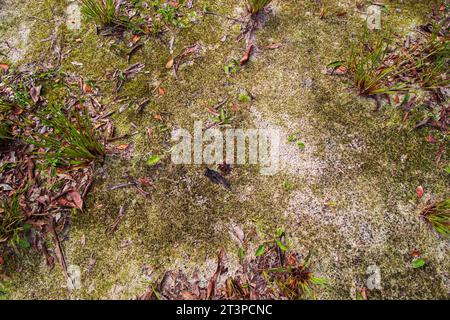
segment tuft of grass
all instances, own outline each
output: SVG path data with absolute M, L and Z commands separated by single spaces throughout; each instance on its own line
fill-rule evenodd
M 92 125 L 89 113 L 85 107 L 82 111 L 82 114 L 75 112 L 75 114 L 66 116 L 59 106 L 51 105 L 46 112 L 48 114 L 43 114 L 37 115 L 44 125 L 52 129 L 50 133 L 46 135 L 38 133 L 35 133 L 33 138 L 27 140 L 29 143 L 49 150 L 40 155 L 55 165 L 65 164 L 74 165 L 85 164 L 94 161 L 102 161 L 106 153 L 103 145 L 99 140 Z M 70 120 L 74 118 L 73 122 Z
M 421 43 L 416 45 L 409 49 L 400 50 L 394 49 L 395 45 L 388 39 L 380 37 L 371 44 L 367 42 L 363 39 L 364 46 L 353 46 L 346 64 L 350 78 L 361 95 L 366 96 L 370 96 L 412 91 L 415 87 L 419 87 L 425 90 L 431 90 L 450 85 L 450 80 L 445 75 L 448 68 L 448 62 L 450 54 L 450 46 L 448 42 L 444 40 L 436 34 L 434 34 Z
M 7 122 L 2 120 L 0 123 L 0 140 L 10 139 L 11 137 L 10 130 L 10 126 Z
M 281 292 L 283 296 L 291 300 L 306 299 L 316 299 L 316 291 L 318 287 L 325 285 L 329 282 L 325 278 L 316 277 L 306 263 L 304 264 L 299 264 L 294 266 L 290 266 L 268 269 L 263 271 L 263 274 L 269 284 L 275 285 Z M 270 281 L 272 277 L 273 281 Z
M 257 14 L 259 12 L 271 2 L 273 0 L 246 0 L 246 4 L 247 10 L 251 15 Z
M 450 237 L 450 198 L 446 199 L 438 202 L 432 203 L 423 208 L 420 214 L 421 218 L 422 217 L 433 226 L 435 230 L 446 237 Z
M 18 196 L 16 194 L 0 205 L 0 244 L 5 243 L 16 249 L 18 245 L 23 248 L 28 248 L 30 245 L 26 239 L 24 239 L 23 234 L 30 229 L 30 225 L 24 223 L 25 219 L 20 209 Z
M 348 63 L 348 71 L 353 81 L 355 86 L 361 95 L 368 96 L 379 94 L 389 94 L 397 92 L 404 92 L 410 90 L 406 83 L 402 82 L 395 84 L 388 83 L 389 78 L 397 74 L 402 73 L 402 65 L 401 61 L 395 61 L 390 65 L 385 65 L 385 61 L 389 53 L 389 42 L 384 39 L 378 39 L 372 47 L 354 48 L 352 49 Z
M 81 0 L 81 13 L 89 20 L 93 21 L 101 26 L 106 27 L 116 25 L 120 25 L 123 23 L 122 19 L 118 15 L 116 9 L 116 0 Z

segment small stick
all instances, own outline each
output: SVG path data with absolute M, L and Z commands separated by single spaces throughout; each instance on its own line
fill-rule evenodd
M 50 224 L 50 231 L 56 246 L 56 250 L 59 261 L 63 269 L 64 274 L 66 278 L 67 282 L 71 281 L 67 268 L 67 265 L 64 253 L 59 239 L 55 229 L 55 220 L 53 217 Z
M 117 229 L 118 226 L 124 216 L 124 208 L 122 205 L 119 210 L 119 212 L 118 216 L 110 227 L 110 234 L 114 234 Z

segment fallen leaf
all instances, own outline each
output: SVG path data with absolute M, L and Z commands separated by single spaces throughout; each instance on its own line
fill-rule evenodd
M 154 119 L 158 121 L 162 121 L 163 120 L 161 115 L 159 114 L 155 114 L 154 117 Z
M 128 148 L 129 144 L 121 144 L 117 146 L 116 145 L 116 149 L 120 150 L 124 150 Z
M 145 66 L 145 65 L 140 63 L 136 63 L 128 68 L 123 72 L 126 78 L 129 79 L 133 78 L 134 77 L 141 71 L 142 71 Z
M 7 64 L 1 63 L 0 65 L 0 69 L 1 69 L 5 72 L 7 72 L 9 68 L 9 65 Z
M 215 292 L 215 287 L 217 280 L 219 276 L 222 271 L 222 262 L 225 253 L 223 249 L 221 249 L 219 253 L 218 258 L 217 267 L 215 272 L 211 278 L 210 278 L 207 289 L 207 294 L 206 299 L 208 300 L 212 298 L 214 296 Z
M 394 97 L 394 101 L 397 105 L 400 101 L 399 96 L 397 95 L 395 95 Z
M 82 198 L 80 194 L 77 190 L 71 190 L 73 191 L 69 191 L 68 194 L 72 200 L 72 201 L 78 209 L 82 211 L 83 209 L 83 202 Z
M 167 63 L 165 67 L 168 69 L 171 69 L 172 68 L 174 63 L 174 59 L 172 57 Z
M 245 53 L 240 62 L 240 64 L 241 66 L 247 63 L 248 62 L 253 51 L 253 49 L 254 47 L 252 43 L 247 49 Z
M 1 255 L 0 258 L 0 266 L 4 264 L 4 259 Z
M 206 169 L 204 175 L 212 182 L 216 184 L 220 184 L 224 186 L 225 188 L 230 189 L 230 184 L 227 179 L 226 179 L 218 172 L 214 170 L 207 168 Z
M 140 37 L 138 35 L 134 35 L 133 38 L 133 42 L 136 43 L 140 40 Z
M 432 135 L 431 134 L 427 136 L 426 141 L 432 144 L 436 144 L 438 142 L 436 138 Z
M 274 43 L 272 44 L 271 44 L 265 47 L 267 49 L 277 49 L 283 46 L 281 43 Z
M 37 103 L 39 100 L 42 87 L 43 86 L 36 86 L 31 88 L 29 93 L 31 98 L 34 103 Z
M 166 90 L 164 88 L 160 87 L 159 86 L 158 91 L 160 96 L 164 96 L 166 92 Z
M 416 189 L 417 198 L 420 199 L 423 197 L 424 192 L 424 188 L 422 186 L 418 186 Z
M 86 93 L 90 93 L 92 90 L 90 85 L 89 84 L 85 84 L 85 86 L 84 90 Z
M 160 158 L 161 160 L 160 156 L 156 155 L 154 155 L 150 157 L 147 161 L 147 165 L 151 166 L 155 166 L 158 162 L 159 164 Z
M 420 251 L 416 250 L 414 250 L 411 252 L 411 256 L 414 258 L 417 258 L 421 256 L 421 255 Z
M 182 296 L 184 300 L 195 300 L 198 298 L 192 293 L 187 291 L 183 291 L 182 293 L 181 291 L 181 296 Z
M 233 225 L 232 227 L 232 231 L 233 233 L 241 243 L 244 241 L 244 233 L 240 227 L 236 225 Z

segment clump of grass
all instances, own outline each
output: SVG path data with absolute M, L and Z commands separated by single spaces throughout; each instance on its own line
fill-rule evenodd
M 26 248 L 30 246 L 27 240 L 23 239 L 23 234 L 30 229 L 30 225 L 24 223 L 25 219 L 21 211 L 19 204 L 19 199 L 17 195 L 15 195 L 0 205 L 0 244 L 7 244 L 15 248 L 19 246 L 23 248 Z
M 450 81 L 445 75 L 448 65 L 450 50 L 449 42 L 444 40 L 436 34 L 432 34 L 425 40 L 415 45 L 408 49 L 399 50 L 390 39 L 383 38 L 379 38 L 372 44 L 368 43 L 363 39 L 364 46 L 352 47 L 349 58 L 346 64 L 349 75 L 359 93 L 364 96 L 372 96 L 386 94 L 392 94 L 400 92 L 408 92 L 416 88 L 421 88 L 426 90 L 430 90 L 448 86 Z
M 118 16 L 116 9 L 116 0 L 81 0 L 81 13 L 89 20 L 93 21 L 98 24 L 104 27 L 108 27 L 123 24 L 123 20 Z
M 11 137 L 10 130 L 10 126 L 6 121 L 2 121 L 1 123 L 0 121 L 0 140 L 10 139 Z
M 402 65 L 401 61 L 393 61 L 390 65 L 386 65 L 385 63 L 389 53 L 389 43 L 384 39 L 380 39 L 372 46 L 364 46 L 363 48 L 353 49 L 348 60 L 348 71 L 353 81 L 355 86 L 361 95 L 368 96 L 379 94 L 389 94 L 401 91 L 406 91 L 409 89 L 405 83 L 401 82 L 397 84 L 392 84 L 387 81 L 396 74 L 402 73 Z
M 422 209 L 420 216 L 430 223 L 434 228 L 438 232 L 446 237 L 450 237 L 450 198 L 437 202 L 429 204 Z
M 263 275 L 268 283 L 273 283 L 281 292 L 283 296 L 291 300 L 306 299 L 316 299 L 316 291 L 319 286 L 327 285 L 327 279 L 316 277 L 312 271 L 308 266 L 308 260 L 303 264 L 296 263 L 285 267 L 273 268 L 263 271 Z
M 75 111 L 75 114 L 66 116 L 59 106 L 51 105 L 48 109 L 45 114 L 38 115 L 44 125 L 52 129 L 50 133 L 46 135 L 37 133 L 32 138 L 28 140 L 30 143 L 48 150 L 49 151 L 41 154 L 44 158 L 56 165 L 65 164 L 74 165 L 88 163 L 94 161 L 102 161 L 105 155 L 105 148 L 96 135 L 92 125 L 89 113 L 85 107 L 81 114 Z M 73 117 L 75 121 L 70 121 Z
M 246 0 L 246 4 L 247 10 L 251 15 L 254 15 L 258 13 L 272 1 L 273 0 Z

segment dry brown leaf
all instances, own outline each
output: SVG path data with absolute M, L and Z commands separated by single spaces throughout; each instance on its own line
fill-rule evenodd
M 77 208 L 82 211 L 83 209 L 83 202 L 82 198 L 80 194 L 77 190 L 71 190 L 73 191 L 69 191 L 68 194 L 72 200 L 72 201 L 76 208 Z
M 225 253 L 223 249 L 221 249 L 218 256 L 218 261 L 216 270 L 214 274 L 209 281 L 207 289 L 207 294 L 206 299 L 208 300 L 212 298 L 214 296 L 216 283 L 219 276 L 222 271 L 222 262 Z
M 37 103 L 39 100 L 42 87 L 43 86 L 36 86 L 31 88 L 29 93 L 31 98 L 34 103 Z
M 283 44 L 279 43 L 275 43 L 271 44 L 265 47 L 267 49 L 277 49 L 283 46 Z
M 121 144 L 117 146 L 116 145 L 116 149 L 120 150 L 124 150 L 128 148 L 129 144 Z
M 174 59 L 172 57 L 167 63 L 165 67 L 168 69 L 171 69 L 173 67 L 174 63 Z

